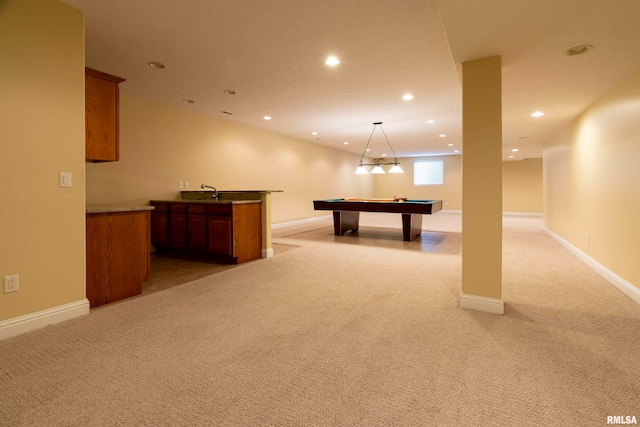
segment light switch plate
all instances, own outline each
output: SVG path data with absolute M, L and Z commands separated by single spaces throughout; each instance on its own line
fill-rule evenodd
M 60 172 L 59 175 L 59 186 L 61 187 L 68 188 L 72 186 L 72 176 L 70 172 Z

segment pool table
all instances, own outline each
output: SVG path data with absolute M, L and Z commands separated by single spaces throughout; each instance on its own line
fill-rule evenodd
M 411 241 L 421 234 L 423 214 L 434 214 L 442 209 L 442 200 L 408 200 L 403 198 L 399 199 L 361 198 L 340 198 L 324 200 L 314 200 L 314 210 L 333 210 L 334 234 L 340 236 L 350 230 L 357 231 L 359 224 L 359 212 L 379 212 L 398 213 L 402 214 L 403 236 L 403 241 Z

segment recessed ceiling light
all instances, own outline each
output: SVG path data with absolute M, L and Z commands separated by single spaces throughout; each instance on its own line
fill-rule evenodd
M 402 99 L 408 101 L 413 99 L 414 98 L 412 94 L 406 94 L 404 95 L 403 95 Z
M 366 152 L 370 152 L 372 150 L 367 148 L 366 151 Z
M 224 90 L 224 93 L 230 95 L 234 95 L 237 93 L 233 90 Z
M 569 56 L 575 56 L 580 55 L 586 53 L 594 48 L 594 46 L 592 45 L 579 45 L 570 48 L 564 51 L 563 54 Z
M 449 147 L 451 147 L 455 144 L 449 143 L 451 144 L 448 144 Z
M 518 152 L 519 150 L 520 149 L 515 148 L 510 151 L 514 152 Z
M 152 68 L 159 69 L 164 69 L 165 67 L 162 63 L 158 62 L 157 62 L 151 61 L 153 62 L 148 62 L 148 66 Z
M 346 141 L 342 143 L 345 145 L 348 145 L 350 143 Z
M 273 119 L 269 116 L 264 116 L 263 119 L 268 121 L 269 120 Z
M 381 154 L 382 157 L 386 157 L 386 154 L 382 153 L 384 154 Z
M 446 134 L 441 134 L 438 136 L 442 138 L 446 137 Z
M 325 60 L 325 64 L 329 66 L 335 66 L 339 64 L 340 64 L 340 60 L 336 57 L 334 56 L 330 56 Z
M 310 134 L 314 135 L 318 135 L 318 132 L 313 132 Z
M 431 124 L 435 123 L 434 120 L 427 120 L 426 123 Z
M 533 113 L 532 112 L 531 117 L 540 117 L 544 116 L 544 113 L 540 111 L 537 111 Z
M 184 103 L 193 104 L 194 102 L 193 100 L 189 99 L 183 99 L 182 102 Z
M 514 158 L 514 156 L 513 155 L 509 155 L 508 158 Z
M 459 150 L 455 150 L 454 153 L 459 153 L 460 151 Z

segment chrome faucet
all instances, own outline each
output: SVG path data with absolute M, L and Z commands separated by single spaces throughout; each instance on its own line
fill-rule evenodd
M 217 199 L 219 198 L 219 194 L 217 189 L 215 187 L 203 184 L 201 184 L 201 188 L 203 189 L 205 188 L 209 188 L 214 190 L 214 192 L 212 196 L 213 199 Z

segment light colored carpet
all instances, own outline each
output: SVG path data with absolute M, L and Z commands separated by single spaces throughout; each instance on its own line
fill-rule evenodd
M 507 218 L 504 226 L 504 296 L 507 314 L 500 316 L 459 309 L 461 259 L 459 253 L 411 250 L 367 244 L 367 237 L 342 236 L 366 242 L 357 244 L 308 239 L 307 232 L 295 232 L 276 241 L 301 247 L 277 256 L 230 269 L 196 281 L 99 309 L 86 316 L 0 342 L 0 426 L 251 426 L 605 426 L 607 415 L 640 415 L 640 307 L 591 270 L 544 233 L 539 218 Z M 445 238 L 460 239 L 458 234 L 444 230 Z

